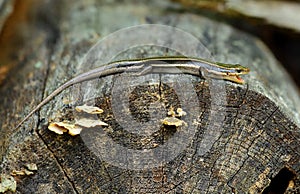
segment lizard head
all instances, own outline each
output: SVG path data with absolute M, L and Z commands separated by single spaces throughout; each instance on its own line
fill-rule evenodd
M 230 64 L 220 63 L 216 63 L 219 67 L 223 69 L 223 70 L 219 71 L 221 72 L 220 75 L 221 75 L 223 79 L 235 82 L 241 84 L 243 84 L 245 81 L 239 76 L 241 75 L 248 74 L 250 71 L 250 69 L 239 64 Z

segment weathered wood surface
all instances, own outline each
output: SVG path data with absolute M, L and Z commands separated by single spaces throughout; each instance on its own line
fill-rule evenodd
M 264 2 L 253 0 L 253 1 L 246 2 L 250 4 L 243 5 L 243 1 L 235 2 L 228 2 L 228 6 L 231 10 L 247 16 L 253 19 L 253 18 L 262 20 L 265 22 L 278 27 L 283 28 L 291 29 L 291 30 L 299 32 L 300 30 L 300 24 L 294 21 L 300 20 L 300 16 L 298 12 L 300 6 L 299 2 L 295 1 L 294 2 L 290 1 L 272 1 Z M 247 7 L 252 9 L 244 9 Z
M 33 176 L 16 176 L 18 193 L 94 193 L 232 193 L 259 193 L 270 184 L 271 178 L 285 167 L 295 174 L 294 187 L 289 190 L 290 194 L 299 190 L 299 137 L 299 97 L 290 80 L 266 48 L 256 39 L 227 26 L 196 15 L 185 13 L 179 13 L 173 5 L 166 3 L 136 1 L 74 1 L 70 3 L 60 1 L 61 11 L 54 25 L 59 31 L 59 38 L 54 30 L 46 31 L 46 37 L 58 37 L 56 44 L 50 44 L 46 41 L 39 41 L 44 35 L 33 37 L 33 44 L 26 48 L 26 60 L 20 62 L 20 67 L 12 73 L 9 80 L 1 89 L 1 161 L 1 174 L 10 174 L 12 170 L 17 170 L 29 163 L 36 163 L 39 169 Z M 173 79 L 183 83 L 180 87 L 187 88 L 190 80 L 198 98 L 195 105 L 194 99 L 189 99 L 186 108 L 198 107 L 199 114 L 190 116 L 197 119 L 178 131 L 171 127 L 163 127 L 146 138 L 129 133 L 117 122 L 112 110 L 111 93 L 119 76 L 102 79 L 98 83 L 95 104 L 104 109 L 104 114 L 99 117 L 110 125 L 102 130 L 86 131 L 82 136 L 72 137 L 66 134 L 61 136 L 47 130 L 48 121 L 62 116 L 70 111 L 70 106 L 65 104 L 74 98 L 78 100 L 75 104 L 83 104 L 83 94 L 76 96 L 77 87 L 68 89 L 44 107 L 17 131 L 11 131 L 17 122 L 44 97 L 61 84 L 78 73 L 77 68 L 88 49 L 100 39 L 120 28 L 147 23 L 158 23 L 178 27 L 196 36 L 213 53 L 215 60 L 224 62 L 241 63 L 251 68 L 251 74 L 245 77 L 248 84 L 244 86 L 218 81 L 215 87 L 222 89 L 220 93 L 213 93 L 213 85 L 206 81 L 190 76 L 180 75 Z M 104 148 L 110 156 L 123 157 L 128 160 L 128 169 L 121 168 L 100 157 L 91 146 L 98 147 L 109 139 L 105 133 L 120 145 L 134 150 L 155 149 L 166 144 L 177 133 L 184 133 L 194 126 L 197 130 L 194 135 L 185 139 L 188 143 L 187 147 L 169 162 L 153 168 L 135 169 L 130 168 L 131 160 L 129 153 L 118 153 L 117 147 Z M 128 114 L 132 114 L 139 121 L 150 118 L 152 109 L 144 105 L 157 101 L 163 102 L 167 110 L 172 106 L 176 108 L 184 105 L 164 81 L 173 78 L 166 75 L 155 79 L 151 85 L 138 87 L 130 94 L 131 105 L 129 110 L 123 110 Z M 159 49 L 154 47 L 143 47 L 120 54 L 119 58 L 129 58 L 172 54 L 172 51 Z M 211 121 L 213 113 L 219 115 L 222 127 Z M 48 4 L 43 12 L 47 13 L 54 4 Z M 116 109 L 122 110 L 123 103 L 114 104 Z M 178 140 L 178 150 L 186 143 Z M 150 159 L 161 156 L 149 155 Z M 206 146 L 210 148 L 207 152 L 203 152 Z M 167 158 L 170 153 L 166 152 L 163 156 Z M 75 116 L 69 113 L 66 118 Z M 184 94 L 187 99 L 190 94 Z M 212 99 L 222 99 L 217 102 Z M 216 132 L 210 133 L 213 128 Z M 102 137 L 100 141 L 96 139 Z
M 255 21 L 261 24 L 267 24 L 275 26 L 280 28 L 284 28 L 299 32 L 300 30 L 300 26 L 298 22 L 296 22 L 300 19 L 299 10 L 300 6 L 299 2 L 295 1 L 291 1 L 279 0 L 275 1 L 271 0 L 267 1 L 251 0 L 246 1 L 238 0 L 226 0 L 210 1 L 188 0 L 173 0 L 174 2 L 178 2 L 182 4 L 191 8 L 195 8 L 202 9 L 202 11 L 209 10 L 223 14 L 228 17 L 232 17 L 234 18 L 248 20 L 247 22 Z

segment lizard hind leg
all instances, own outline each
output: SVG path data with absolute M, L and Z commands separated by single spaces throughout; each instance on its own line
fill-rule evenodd
M 147 74 L 151 72 L 153 68 L 151 65 L 146 65 L 148 66 L 143 65 L 142 64 L 141 69 L 140 71 L 135 71 L 133 74 L 133 75 L 138 76 L 146 75 Z

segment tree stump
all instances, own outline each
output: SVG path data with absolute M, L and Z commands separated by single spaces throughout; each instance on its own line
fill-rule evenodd
M 285 193 L 300 193 L 299 171 L 300 167 L 299 132 L 299 97 L 289 77 L 259 40 L 224 24 L 196 15 L 183 12 L 171 3 L 155 1 L 129 1 L 73 1 L 71 5 L 68 1 L 54 1 L 42 6 L 36 17 L 48 25 L 45 31 L 41 31 L 30 39 L 30 45 L 24 48 L 24 58 L 19 59 L 19 65 L 10 75 L 1 89 L 1 160 L 1 174 L 9 175 L 14 171 L 25 169 L 27 164 L 36 164 L 38 169 L 30 175 L 13 175 L 17 185 L 17 193 L 207 193 Z M 241 64 L 251 68 L 251 73 L 244 77 L 248 84 L 240 85 L 219 80 L 206 80 L 190 75 L 149 74 L 147 78 L 127 75 L 116 75 L 77 85 L 66 90 L 45 106 L 16 131 L 12 131 L 13 127 L 36 105 L 57 87 L 78 73 L 78 67 L 87 51 L 100 39 L 117 30 L 139 24 L 149 23 L 175 26 L 197 37 L 212 53 L 216 61 Z M 74 119 L 73 107 L 84 103 L 98 106 L 105 112 L 98 117 L 109 125 L 84 130 L 77 136 L 55 134 L 47 129 L 49 121 Z M 117 56 L 116 59 L 123 59 L 176 54 L 173 50 L 146 45 L 138 48 L 130 48 Z M 175 111 L 181 107 L 187 114 L 178 118 L 185 123 L 180 126 L 163 125 L 161 120 L 170 116 L 167 112 Z M 49 11 L 60 3 L 59 15 Z M 140 134 L 135 129 L 141 128 L 147 134 Z M 92 98 L 86 98 L 87 92 L 92 92 Z M 134 82 L 139 83 L 129 90 L 125 86 L 131 87 Z M 116 111 L 120 111 L 123 116 L 117 118 Z M 124 34 L 121 38 L 125 39 L 131 34 Z M 88 86 L 95 90 L 89 91 L 85 90 Z M 134 131 L 127 131 L 125 126 Z M 117 100 L 112 98 L 117 94 Z M 108 43 L 108 50 L 112 48 Z

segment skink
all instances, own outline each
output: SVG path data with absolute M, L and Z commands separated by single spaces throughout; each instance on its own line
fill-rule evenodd
M 15 129 L 19 128 L 24 122 L 38 110 L 47 103 L 51 100 L 57 95 L 67 88 L 75 84 L 94 79 L 125 72 L 135 72 L 141 75 L 148 73 L 161 73 L 180 74 L 178 73 L 189 74 L 199 76 L 203 78 L 207 78 L 220 79 L 226 80 L 240 84 L 244 84 L 244 80 L 239 76 L 241 75 L 249 73 L 250 69 L 238 64 L 227 64 L 209 61 L 197 58 L 192 58 L 176 56 L 174 57 L 159 57 L 139 59 L 118 61 L 110 63 L 106 65 L 100 67 L 78 75 L 65 83 L 56 89 L 49 95 L 44 99 L 29 113 L 19 122 Z

